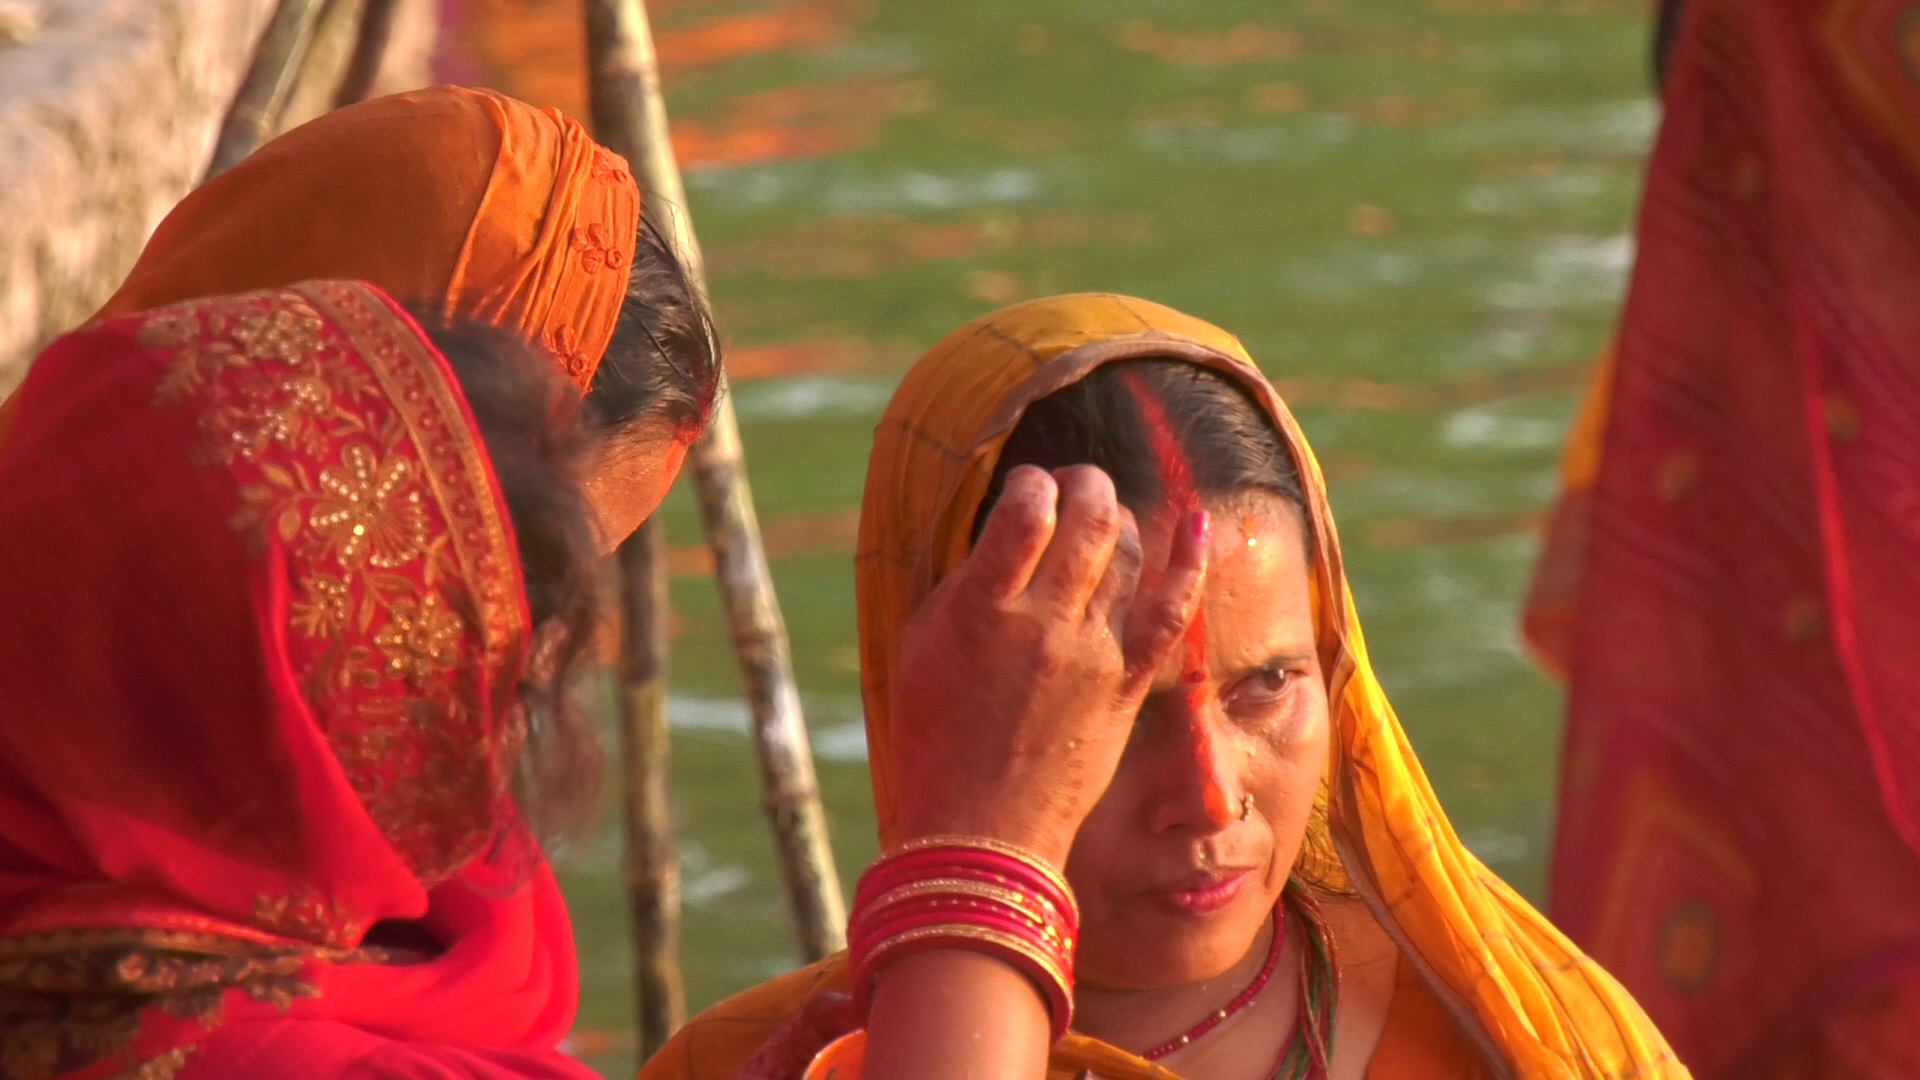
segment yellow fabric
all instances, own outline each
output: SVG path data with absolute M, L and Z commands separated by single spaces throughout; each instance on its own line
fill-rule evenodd
M 1315 540 L 1316 622 L 1333 723 L 1329 768 L 1333 839 L 1352 882 L 1471 1039 L 1490 1055 L 1493 1074 L 1548 1080 L 1675 1080 L 1689 1076 L 1631 998 L 1459 844 L 1369 666 L 1344 573 L 1322 474 L 1291 415 L 1235 338 L 1210 325 L 1150 302 L 1110 295 L 1074 295 L 1016 305 L 969 324 L 945 338 L 906 375 L 876 432 L 861 521 L 857 579 L 865 703 L 877 806 L 884 840 L 893 820 L 886 679 L 904 620 L 967 550 L 971 525 L 1003 444 L 1027 405 L 1109 361 L 1171 356 L 1230 375 L 1263 403 L 1292 450 L 1306 483 Z M 723 1003 L 695 1020 L 640 1075 L 647 1080 L 724 1080 L 810 995 L 846 979 L 837 957 Z M 1054 1071 L 1070 1075 L 1087 1067 L 1109 1080 L 1138 1080 L 1175 1075 L 1097 1040 L 1073 1035 L 1055 1050 Z

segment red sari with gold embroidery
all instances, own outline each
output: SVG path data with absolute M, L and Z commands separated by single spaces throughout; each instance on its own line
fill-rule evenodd
M 1920 10 L 1895 0 L 1689 0 L 1677 28 L 1639 231 L 1639 255 L 1615 351 L 1569 453 L 1568 485 L 1537 580 L 1528 625 L 1535 647 L 1569 679 L 1569 721 L 1550 911 L 1558 924 L 1623 981 L 1701 1077 L 1899 1080 L 1920 1076 L 1920 529 Z
M 57 342 L 33 366 L 0 459 L 0 1077 L 590 1077 L 556 1049 L 572 1020 L 578 986 L 569 925 L 555 882 L 508 800 L 508 779 L 526 732 L 514 699 L 529 630 L 517 551 L 484 450 L 448 367 L 401 311 L 367 285 L 317 282 L 269 292 L 203 300 L 105 322 Z M 386 928 L 408 927 L 407 948 L 373 948 Z

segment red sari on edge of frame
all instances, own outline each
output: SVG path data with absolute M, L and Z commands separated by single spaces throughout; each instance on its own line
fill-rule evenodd
M 1639 252 L 1619 337 L 1570 446 L 1563 494 L 1530 600 L 1526 632 L 1545 664 L 1568 679 L 1569 716 L 1550 910 L 1557 923 L 1624 982 L 1699 1076 L 1749 1080 L 1892 1080 L 1920 1070 L 1920 810 L 1920 318 L 1920 6 L 1888 0 L 1689 0 L 1672 44 L 1662 124 L 1639 223 Z

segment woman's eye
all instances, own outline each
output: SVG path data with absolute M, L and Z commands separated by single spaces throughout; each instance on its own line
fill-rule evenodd
M 1295 673 L 1282 665 L 1275 664 L 1261 669 L 1247 677 L 1233 695 L 1252 705 L 1267 705 L 1284 695 L 1294 680 Z

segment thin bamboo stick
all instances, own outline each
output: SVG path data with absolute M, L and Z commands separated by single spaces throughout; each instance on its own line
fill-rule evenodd
M 356 49 L 366 5 L 365 0 L 326 0 L 310 34 L 306 51 L 276 122 L 267 134 L 268 139 L 334 109 L 342 78 Z
M 322 9 L 324 0 L 281 0 L 258 44 L 247 74 L 225 118 L 203 181 L 228 170 L 277 132 L 287 101 L 309 52 L 313 31 Z
M 669 760 L 671 749 L 666 700 L 668 582 L 663 528 L 657 518 L 648 520 L 618 551 L 619 587 L 624 612 L 619 673 L 624 778 L 625 862 L 638 1034 L 642 1059 L 654 1055 L 685 1020 L 685 1000 L 679 948 L 680 876 L 671 817 Z M 620 76 L 626 46 L 604 0 L 588 0 L 586 20 L 590 98 L 596 136 L 617 153 L 637 161 L 647 148 L 642 86 Z
M 736 417 L 723 385 L 709 427 L 691 454 L 694 477 L 752 718 L 763 789 L 763 805 L 770 818 L 788 901 L 804 957 L 817 960 L 844 946 L 845 907 L 833 859 L 785 631 L 752 504 Z M 587 0 L 590 35 L 609 47 L 592 67 L 596 124 L 603 133 L 631 132 L 631 146 L 612 145 L 634 163 L 651 205 L 666 210 L 672 239 L 694 282 L 705 291 L 704 266 L 686 207 L 685 192 L 670 137 L 653 40 L 643 0 Z
M 685 1020 L 685 997 L 680 958 L 680 875 L 669 800 L 670 744 L 666 705 L 668 647 L 668 604 L 664 530 L 654 518 L 620 546 L 617 559 L 623 620 L 618 670 L 623 777 L 623 813 L 626 842 L 625 881 L 628 893 L 640 1051 L 644 1060 L 660 1050 Z
M 399 0 L 365 0 L 361 14 L 356 43 L 334 99 L 334 107 L 339 108 L 358 103 L 372 95 L 392 36 Z

